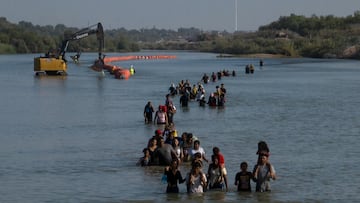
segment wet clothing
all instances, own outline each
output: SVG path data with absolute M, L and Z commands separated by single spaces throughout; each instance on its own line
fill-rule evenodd
M 205 106 L 206 102 L 205 98 L 203 96 L 202 99 L 199 100 L 199 105 L 201 106 Z
M 202 81 L 205 83 L 203 84 L 207 84 L 209 80 L 209 78 L 205 73 L 202 78 Z
M 225 159 L 222 153 L 219 152 L 218 154 L 218 158 L 219 164 L 222 168 L 223 167 L 225 166 Z
M 158 163 L 156 156 L 156 148 L 155 151 L 151 151 L 149 148 L 150 158 L 148 165 L 157 165 Z
M 180 161 L 182 152 L 183 149 L 179 146 L 178 146 L 174 147 L 174 148 L 176 155 L 176 156 Z
M 218 102 L 218 106 L 224 106 L 225 102 L 225 98 L 223 95 L 219 97 Z
M 170 165 L 173 158 L 173 155 L 176 156 L 176 153 L 171 145 L 163 143 L 165 144 L 161 147 L 157 148 L 156 152 L 156 156 L 158 160 L 159 165 L 166 166 Z
M 180 98 L 180 103 L 182 107 L 187 107 L 188 105 L 188 101 L 189 99 L 187 95 L 185 94 L 183 94 Z
M 178 185 L 178 181 L 180 185 L 182 183 L 185 181 L 182 176 L 180 171 L 178 169 L 175 174 L 171 171 L 173 170 L 169 170 L 164 172 L 164 173 L 167 177 L 167 181 L 168 185 L 166 191 L 168 193 L 178 193 L 179 191 Z
M 154 110 L 152 106 L 147 104 L 144 109 L 144 113 L 147 120 L 147 122 L 152 122 L 153 118 L 153 114 Z
M 151 157 L 141 157 L 138 162 L 137 165 L 144 166 L 149 166 L 150 165 L 150 161 Z
M 186 177 L 187 189 L 188 193 L 202 193 L 204 192 L 204 188 L 202 184 L 201 183 L 201 178 L 203 177 L 204 180 L 207 181 L 206 176 L 205 174 L 201 172 L 195 179 L 193 183 L 190 183 L 191 175 L 191 173 L 188 173 Z
M 272 169 L 275 173 L 275 171 L 273 167 L 274 166 L 270 166 L 266 164 L 264 165 L 256 165 L 255 168 L 259 167 L 259 169 L 257 177 L 255 177 L 256 179 L 256 191 L 258 192 L 262 192 L 271 191 L 270 184 L 270 180 L 269 176 L 270 172 L 270 167 L 272 167 Z
M 166 113 L 164 112 L 158 111 L 156 112 L 157 116 L 157 122 L 156 120 L 157 124 L 166 124 Z
M 170 95 L 172 95 L 172 96 L 177 94 L 177 90 L 176 90 L 175 86 L 170 86 L 169 89 Z
M 174 115 L 176 112 L 176 108 L 173 104 L 171 100 L 168 101 L 170 101 L 167 105 L 167 109 L 168 123 L 173 123 L 173 119 Z
M 208 172 L 209 178 L 209 189 L 222 189 L 224 186 L 224 182 L 223 184 L 224 178 L 223 180 L 223 175 L 226 175 L 223 171 L 221 167 L 219 166 L 218 165 L 215 169 L 213 166 L 213 164 L 210 164 Z
M 217 105 L 217 101 L 215 96 L 209 96 L 208 102 L 209 106 L 216 106 Z
M 199 153 L 203 156 L 201 157 L 205 157 L 205 153 L 204 149 L 200 146 L 199 147 L 197 150 L 193 148 L 191 149 L 190 149 L 189 153 L 192 159 L 194 159 L 194 155 L 197 153 Z
M 235 177 L 235 182 L 239 183 L 238 184 L 237 187 L 237 191 L 246 191 L 251 192 L 251 185 L 250 181 L 252 178 L 252 174 L 251 172 L 247 172 L 243 173 L 244 172 L 238 172 Z

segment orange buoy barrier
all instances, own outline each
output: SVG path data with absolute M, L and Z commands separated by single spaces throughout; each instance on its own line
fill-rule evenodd
M 109 63 L 114 61 L 118 61 L 135 60 L 147 60 L 164 59 L 174 59 L 177 57 L 174 55 L 158 55 L 140 56 L 131 55 L 129 56 L 119 56 L 105 57 L 104 60 L 105 63 Z
M 109 64 L 105 64 L 103 67 L 103 69 L 107 70 L 108 71 L 112 74 L 113 74 L 114 70 L 114 69 L 117 67 Z
M 114 73 L 116 79 L 128 79 L 130 76 L 131 75 L 129 70 L 127 69 L 123 69 L 119 68 L 115 70 Z
M 91 68 L 96 71 L 107 70 L 110 74 L 114 74 L 116 79 L 126 79 L 130 78 L 131 74 L 130 70 L 117 66 L 109 64 L 110 63 L 116 61 L 137 60 L 145 60 L 166 59 L 174 59 L 177 57 L 173 55 L 160 55 L 140 56 L 136 56 L 132 55 L 130 56 L 123 56 L 105 57 L 103 60 L 104 64 L 100 63 L 99 61 L 95 61 L 94 65 Z
M 114 65 L 106 64 L 104 64 L 103 66 L 103 70 L 104 69 L 111 73 L 109 74 L 114 74 L 116 79 L 128 79 L 130 76 L 131 75 L 129 70 L 124 68 L 119 67 Z
M 111 73 L 109 74 L 114 74 L 116 79 L 127 79 L 129 78 L 131 74 L 130 75 L 130 70 L 113 65 L 108 64 L 104 64 L 100 62 L 98 60 L 94 62 L 94 63 L 90 68 L 98 72 L 105 70 L 106 70 Z

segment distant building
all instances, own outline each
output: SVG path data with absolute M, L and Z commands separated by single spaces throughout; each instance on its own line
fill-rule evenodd
M 274 37 L 279 38 L 288 38 L 288 34 L 284 32 L 281 31 L 275 34 L 277 35 Z

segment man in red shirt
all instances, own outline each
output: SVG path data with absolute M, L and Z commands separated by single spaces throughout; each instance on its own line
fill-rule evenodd
M 213 150 L 213 154 L 217 156 L 218 156 L 219 164 L 221 168 L 224 168 L 225 166 L 225 160 L 223 155 L 222 154 L 221 152 L 220 154 L 220 149 L 218 147 L 214 147 Z

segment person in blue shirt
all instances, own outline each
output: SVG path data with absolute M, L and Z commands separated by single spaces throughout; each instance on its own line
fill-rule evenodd
M 144 108 L 144 113 L 145 123 L 148 124 L 150 123 L 151 124 L 153 119 L 153 115 L 154 109 L 150 101 L 148 101 L 148 102 Z

